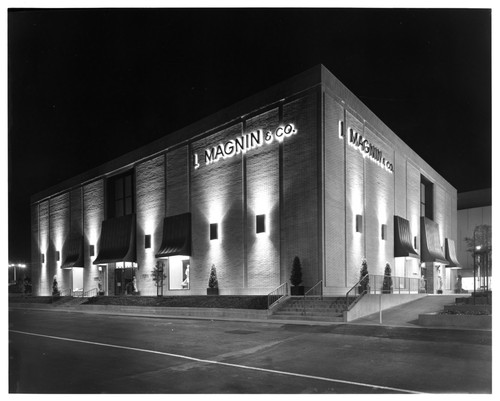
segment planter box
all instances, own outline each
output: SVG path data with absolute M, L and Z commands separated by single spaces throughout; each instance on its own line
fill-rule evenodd
M 304 286 L 291 286 L 290 288 L 292 297 L 293 296 L 299 296 L 304 295 Z
M 207 295 L 219 295 L 219 289 L 217 288 L 207 288 Z

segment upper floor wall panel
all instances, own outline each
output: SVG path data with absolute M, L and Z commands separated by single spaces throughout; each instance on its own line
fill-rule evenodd
M 417 164 L 426 175 L 450 191 L 456 190 L 402 141 L 352 93 L 321 64 L 300 74 L 271 87 L 218 112 L 124 155 L 36 194 L 32 196 L 31 202 L 36 203 L 92 182 L 118 173 L 123 170 L 177 148 L 186 146 L 230 127 L 236 125 L 277 106 L 289 103 L 311 91 L 325 90 L 376 135 L 381 141 Z

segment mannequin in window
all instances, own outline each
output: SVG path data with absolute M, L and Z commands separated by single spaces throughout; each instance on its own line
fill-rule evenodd
M 182 284 L 181 284 L 183 289 L 188 289 L 189 287 L 189 265 L 188 265 L 185 272 L 186 277 Z

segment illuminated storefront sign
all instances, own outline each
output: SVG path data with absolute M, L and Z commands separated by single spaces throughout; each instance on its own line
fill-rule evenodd
M 289 137 L 297 133 L 297 130 L 293 124 L 289 123 L 288 124 L 282 125 L 273 130 L 266 131 L 258 130 L 242 135 L 234 139 L 232 139 L 213 147 L 205 150 L 203 156 L 206 165 L 214 163 L 221 159 L 225 159 L 241 153 L 246 153 L 246 152 L 264 145 L 268 145 L 276 141 L 280 142 L 284 140 L 284 138 Z M 194 153 L 194 160 L 193 160 L 195 169 L 200 167 L 199 157 L 197 153 Z
M 391 173 L 394 171 L 394 167 L 392 163 L 384 157 L 383 152 L 372 143 L 370 142 L 360 134 L 351 128 L 349 128 L 348 144 L 360 151 L 364 157 L 369 157 L 373 161 L 378 164 L 387 171 Z

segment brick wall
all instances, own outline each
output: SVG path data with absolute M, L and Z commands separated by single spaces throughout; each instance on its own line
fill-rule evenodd
M 245 175 L 247 204 L 245 234 L 247 259 L 244 280 L 248 292 L 266 293 L 280 285 L 280 225 L 279 216 L 280 212 L 279 203 L 279 143 L 275 141 L 270 144 L 253 150 L 245 155 L 246 163 Z M 275 109 L 247 120 L 245 132 L 251 132 L 259 129 L 265 131 L 275 129 L 279 124 L 279 109 Z M 261 234 L 256 234 L 256 216 L 260 214 L 265 214 L 266 232 Z
M 31 270 L 31 274 L 32 290 L 35 295 L 38 295 L 42 264 L 41 266 L 40 252 L 39 223 L 39 208 L 38 204 L 32 204 L 30 210 L 31 208 L 31 263 L 32 261 Z
M 49 277 L 57 276 L 58 286 L 60 290 L 70 288 L 71 284 L 71 275 L 69 271 L 61 269 L 62 259 L 62 248 L 65 240 L 69 232 L 70 206 L 69 193 L 65 193 L 50 199 L 50 243 L 48 253 L 48 271 Z M 59 252 L 59 260 L 57 260 L 57 252 Z
M 303 273 L 303 285 L 307 287 L 315 285 L 319 280 L 322 267 L 318 255 L 319 236 L 318 217 L 318 150 L 317 146 L 318 138 L 318 95 L 315 91 L 283 106 L 283 122 L 293 122 L 298 129 L 298 133 L 283 142 L 283 204 L 281 233 L 282 239 L 282 255 L 281 262 L 285 280 L 289 280 L 294 257 L 298 256 L 301 261 Z
M 87 290 L 97 287 L 97 282 L 93 279 L 100 276 L 98 266 L 92 264 L 99 252 L 98 241 L 101 231 L 101 223 L 104 218 L 104 180 L 101 179 L 83 186 L 83 206 L 84 210 L 83 217 L 84 249 L 84 288 Z M 90 246 L 94 245 L 94 256 L 90 256 Z
M 365 205 L 365 230 L 364 234 L 365 242 L 365 254 L 369 267 L 370 274 L 383 275 L 386 263 L 394 267 L 394 174 L 387 171 L 368 157 L 364 157 L 364 164 L 365 173 L 364 177 L 365 195 L 364 199 Z M 365 125 L 364 137 L 376 146 L 392 164 L 394 161 L 394 151 L 376 136 L 374 132 L 370 130 Z M 387 237 L 383 241 L 381 233 L 383 224 L 387 225 Z M 359 150 L 357 157 L 363 157 Z
M 418 168 L 408 161 L 407 160 L 406 167 L 406 196 L 405 196 L 407 208 L 406 219 L 410 222 L 410 226 L 412 237 L 417 237 L 417 247 L 414 249 L 420 254 L 420 176 L 420 172 Z M 411 258 L 407 260 L 402 259 L 402 269 L 399 271 L 398 276 L 405 276 L 405 274 L 411 277 L 420 277 L 420 260 L 416 258 Z
M 39 225 L 40 251 L 41 257 L 45 259 L 41 265 L 41 269 L 39 279 L 39 288 L 38 295 L 50 295 L 51 293 L 52 277 L 50 277 L 49 272 L 48 253 L 50 240 L 49 237 L 49 226 L 50 222 L 49 217 L 49 200 L 39 203 Z
M 242 124 L 237 124 L 193 143 L 192 150 L 200 156 L 201 167 L 192 170 L 191 198 L 192 216 L 192 232 L 193 248 L 190 271 L 190 292 L 195 293 L 205 293 L 212 264 L 216 265 L 219 284 L 219 290 L 222 295 L 228 288 L 235 289 L 240 289 L 244 287 L 243 219 L 242 154 L 206 165 L 202 159 L 205 149 L 210 148 L 229 138 L 233 138 L 242 134 Z M 218 240 L 210 241 L 209 236 L 209 226 L 212 222 L 218 224 Z
M 407 193 L 407 161 L 406 157 L 402 154 L 395 152 L 394 157 L 394 186 L 395 190 L 394 195 L 394 214 L 402 217 L 407 219 L 408 204 Z
M 346 161 L 345 165 L 346 177 L 346 253 L 347 287 L 354 285 L 359 279 L 359 275 L 362 259 L 366 256 L 365 243 L 365 232 L 366 214 L 364 208 L 364 160 L 359 151 L 346 143 Z M 349 129 L 351 128 L 359 133 L 363 132 L 363 124 L 347 110 L 346 115 L 346 128 L 347 126 L 346 140 L 349 140 Z M 363 216 L 362 232 L 356 232 L 356 215 Z
M 339 137 L 339 121 L 344 121 L 343 130 L 345 136 L 346 126 L 344 119 L 344 108 L 330 96 L 325 94 L 325 132 L 324 136 L 325 158 L 324 176 L 325 180 L 325 247 L 325 286 L 329 287 L 327 292 L 345 292 L 346 280 L 345 217 L 345 160 L 344 155 L 345 147 L 345 140 Z
M 190 211 L 189 200 L 189 168 L 190 158 L 188 146 L 184 146 L 167 153 L 167 187 L 166 194 L 167 198 L 166 203 L 166 216 L 171 216 L 188 212 Z
M 142 163 L 138 164 L 136 168 L 136 238 L 137 260 L 140 269 L 136 272 L 137 286 L 142 295 L 156 295 L 156 288 L 155 283 L 152 279 L 151 273 L 156 263 L 155 252 L 161 246 L 163 227 L 163 220 L 165 212 L 165 156 L 162 155 Z M 145 250 L 145 235 L 152 235 L 151 248 Z
M 69 212 L 69 225 L 66 236 L 63 241 L 63 251 L 64 249 L 64 244 L 69 236 L 74 232 L 79 234 L 83 236 L 83 221 L 82 204 L 83 200 L 82 191 L 81 187 L 71 191 L 69 194 L 70 209 Z M 62 288 L 67 289 L 73 288 L 73 271 L 69 269 L 63 269 L 62 273 L 64 277 L 64 284 L 60 284 Z M 67 255 L 63 252 L 62 256 L 61 263 L 63 263 Z M 85 273 L 84 275 L 84 287 L 85 285 Z

